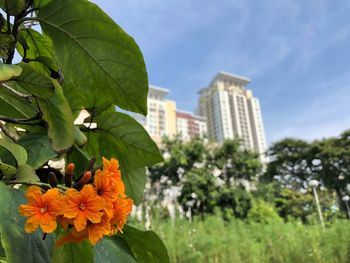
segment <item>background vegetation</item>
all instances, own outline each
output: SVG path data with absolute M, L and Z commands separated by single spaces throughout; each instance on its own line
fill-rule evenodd
M 150 180 L 145 199 L 141 208 L 144 216 L 142 220 L 133 219 L 135 224 L 144 224 L 158 233 L 165 240 L 172 262 L 349 262 L 350 228 L 345 204 L 342 197 L 348 194 L 350 173 L 350 131 L 345 131 L 338 137 L 309 142 L 297 139 L 287 138 L 271 145 L 267 153 L 270 163 L 262 165 L 257 154 L 243 149 L 238 140 L 227 141 L 222 145 L 213 144 L 198 138 L 186 144 L 177 139 L 164 139 L 163 155 L 166 162 L 149 168 Z M 325 229 L 321 227 L 312 190 L 307 183 L 314 178 L 320 182 L 317 188 L 322 212 L 326 225 Z

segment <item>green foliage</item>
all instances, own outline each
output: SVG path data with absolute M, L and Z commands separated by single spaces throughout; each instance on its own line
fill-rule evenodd
M 293 263 L 297 262 L 320 263 L 336 262 L 343 263 L 349 262 L 350 258 L 349 246 L 350 238 L 350 225 L 348 221 L 338 221 L 323 230 L 319 225 L 305 225 L 293 221 L 288 223 L 284 223 L 279 220 L 273 221 L 272 219 L 268 224 L 264 223 L 247 222 L 239 220 L 233 220 L 227 222 L 217 216 L 212 216 L 203 220 L 195 219 L 191 222 L 177 218 L 175 222 L 162 220 L 153 222 L 153 226 L 155 231 L 160 234 L 168 248 L 171 262 L 178 263 L 199 263 L 204 262 L 213 263 L 217 262 L 228 263 L 234 262 L 241 263 L 249 262 L 256 263 L 266 263 L 270 262 L 281 263 Z
M 0 0 L 0 7 L 6 15 L 0 15 L 0 102 L 0 180 L 8 184 L 22 183 L 26 185 L 35 184 L 47 189 L 47 180 L 49 171 L 61 176 L 61 171 L 50 164 L 50 160 L 64 160 L 66 164 L 73 161 L 76 167 L 77 176 L 87 168 L 93 157 L 97 160 L 94 168 L 100 168 L 102 157 L 119 159 L 127 194 L 137 204 L 141 201 L 146 181 L 145 166 L 151 166 L 163 160 L 158 148 L 142 126 L 129 116 L 116 111 L 116 106 L 130 111 L 147 114 L 148 77 L 142 54 L 134 40 L 96 5 L 86 0 Z M 31 235 L 25 234 L 23 228 L 24 218 L 19 216 L 16 207 L 23 202 L 23 192 L 8 188 L 0 181 L 0 219 L 0 261 L 17 262 L 91 262 L 145 262 L 168 262 L 167 249 L 154 232 L 143 232 L 127 226 L 123 235 L 112 237 L 102 242 L 94 249 L 87 243 L 66 245 L 53 251 L 53 234 L 48 236 L 45 241 L 41 240 L 38 232 Z M 74 125 L 74 120 L 84 108 L 91 116 L 81 125 Z M 22 60 L 17 66 L 12 64 L 16 49 Z M 32 24 L 38 22 L 42 31 L 36 31 Z M 106 257 L 112 254 L 115 258 Z
M 167 157 L 164 163 L 149 168 L 150 176 L 154 190 L 159 202 L 159 197 L 163 196 L 166 189 L 176 186 L 180 188 L 181 192 L 177 200 L 186 212 L 190 210 L 192 214 L 210 214 L 215 212 L 216 208 L 220 209 L 224 218 L 229 219 L 234 216 L 241 218 L 245 218 L 251 207 L 251 196 L 244 189 L 247 184 L 253 183 L 261 172 L 262 167 L 260 163 L 258 154 L 242 149 L 239 140 L 228 140 L 222 145 L 212 145 L 205 143 L 200 138 L 196 138 L 188 143 L 184 143 L 177 138 L 171 140 L 165 138 L 164 142 L 163 154 Z
M 12 65 L 0 64 L 0 81 L 6 81 L 14 77 L 20 76 L 22 72 L 22 68 L 20 66 L 16 65 Z
M 281 220 L 281 219 L 276 211 L 274 206 L 262 200 L 258 199 L 257 199 L 253 201 L 253 205 L 251 209 L 248 214 L 248 220 L 251 221 L 261 223 L 271 223 L 276 221 Z
M 94 4 L 85 0 L 55 0 L 39 10 L 38 19 L 43 30 L 53 41 L 53 47 L 55 51 L 55 56 L 65 76 L 67 82 L 72 83 L 86 102 L 84 106 L 90 109 L 96 107 L 98 103 L 110 102 L 110 104 L 116 104 L 124 109 L 145 114 L 147 113 L 147 106 L 146 102 L 148 87 L 147 75 L 142 55 L 134 40 L 129 36 L 110 18 Z M 80 62 L 72 64 L 72 58 Z M 96 89 L 97 82 L 101 89 Z M 74 21 L 78 16 L 79 20 Z
M 12 189 L 0 182 L 0 233 L 1 245 L 4 250 L 8 262 L 19 263 L 25 259 L 25 262 L 32 263 L 45 263 L 50 261 L 53 250 L 54 236 L 48 236 L 46 240 L 42 240 L 42 233 L 39 231 L 30 235 L 24 232 L 24 228 L 25 218 L 19 215 L 17 208 L 20 204 L 25 202 L 22 192 L 19 190 Z

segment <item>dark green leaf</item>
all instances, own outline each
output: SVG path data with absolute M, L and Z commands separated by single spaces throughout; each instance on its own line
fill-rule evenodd
M 52 1 L 50 0 L 34 0 L 33 3 L 33 7 L 36 8 L 40 8 L 46 5 L 50 2 Z
M 88 138 L 88 143 L 84 149 L 92 156 L 96 157 L 98 162 L 101 162 L 102 156 L 108 158 L 117 158 L 120 162 L 123 180 L 126 186 L 126 192 L 134 201 L 137 205 L 141 201 L 145 184 L 146 178 L 144 167 L 152 165 L 163 160 L 156 145 L 141 125 L 128 115 L 122 113 L 112 112 L 106 112 L 96 118 L 98 128 L 98 132 L 90 132 L 87 134 Z
M 105 237 L 104 239 L 97 243 L 97 244 L 94 248 L 94 262 L 97 263 L 113 263 L 117 262 L 128 263 L 135 263 L 137 262 L 133 257 L 131 252 L 127 245 L 121 238 L 117 237 L 109 238 Z
M 40 134 L 30 133 L 20 138 L 18 142 L 18 144 L 22 145 L 26 150 L 28 154 L 28 159 L 27 163 L 35 169 L 39 168 L 49 160 L 54 158 L 58 155 L 52 150 L 47 134 Z
M 0 146 L 1 146 L 7 149 L 13 156 L 16 160 L 18 166 L 24 165 L 27 161 L 27 153 L 25 149 L 20 145 L 3 139 L 0 139 Z
M 123 233 L 119 236 L 124 240 L 125 240 L 134 256 L 138 262 L 143 263 L 150 263 L 148 262 L 157 263 L 166 263 L 170 262 L 168 254 L 167 249 L 162 241 L 155 232 L 151 231 L 141 231 L 133 227 L 126 225 L 123 229 Z
M 0 0 L 0 8 L 11 15 L 14 16 L 18 15 L 25 10 L 26 5 L 25 0 Z
M 116 157 L 126 165 L 132 167 L 142 167 L 152 165 L 164 161 L 157 146 L 148 134 L 141 124 L 128 115 L 117 112 L 106 112 L 96 117 L 96 120 L 99 132 L 101 135 L 100 141 L 101 153 L 106 157 Z
M 111 103 L 128 110 L 147 114 L 147 102 L 148 82 L 146 70 L 142 55 L 135 41 L 98 7 L 94 4 L 85 0 L 53 0 L 39 11 L 38 19 L 43 30 L 53 41 L 56 58 L 62 68 L 66 81 L 73 84 L 80 92 L 85 94 L 84 98 L 89 99 L 86 103 L 93 107 L 94 102 L 103 96 L 110 99 Z
M 125 172 L 123 174 L 123 181 L 125 185 L 126 189 L 126 195 L 132 197 L 132 198 L 135 204 L 137 204 L 141 203 L 144 193 L 144 189 L 146 184 L 147 178 L 146 172 L 144 167 L 139 167 L 141 168 L 125 168 Z
M 54 95 L 55 89 L 53 81 L 50 78 L 27 63 L 20 63 L 20 67 L 21 66 L 23 70 L 20 76 L 14 78 L 12 79 L 17 81 L 21 86 L 23 88 L 35 96 L 40 98 L 47 99 Z
M 0 58 L 7 59 L 11 52 L 15 47 L 16 43 L 15 39 L 12 34 L 0 33 Z
M 33 168 L 29 165 L 26 164 L 19 167 L 18 168 L 15 175 L 16 179 L 15 181 L 23 182 L 24 181 L 29 182 L 33 182 L 40 181 L 39 177 L 36 174 Z
M 10 165 L 0 162 L 0 175 L 11 175 L 16 173 L 16 168 L 11 165 Z
M 50 262 L 51 256 L 53 249 L 53 244 L 54 240 L 53 235 L 48 235 L 44 242 L 42 239 L 42 232 L 39 230 L 32 234 L 25 233 L 24 226 L 26 218 L 19 215 L 17 207 L 18 208 L 20 204 L 26 203 L 23 194 L 20 190 L 11 189 L 7 186 L 0 182 L 0 193 L 1 191 L 0 200 L 0 233 L 1 243 L 5 251 L 8 262 L 15 263 L 45 263 Z
M 43 119 L 48 125 L 48 135 L 52 147 L 55 152 L 61 153 L 66 151 L 73 145 L 74 141 L 74 124 L 73 126 L 74 119 L 69 105 L 63 94 L 62 89 L 58 83 L 54 81 L 55 86 L 56 90 L 55 95 L 50 98 L 46 100 L 42 99 L 38 99 L 39 106 L 43 114 Z
M 92 263 L 94 262 L 94 258 L 93 251 L 92 247 L 87 240 L 77 244 L 72 243 L 61 246 L 60 247 L 55 249 L 54 252 L 52 259 L 50 262 L 55 263 Z
M 0 63 L 0 82 L 9 80 L 10 79 L 14 77 L 20 76 L 22 72 L 22 68 L 20 66 L 16 65 L 11 65 Z
M 34 30 L 30 29 L 23 29 L 19 31 L 17 38 L 22 45 L 17 45 L 17 49 L 19 53 L 23 58 L 24 54 L 24 48 L 26 48 L 26 59 L 36 60 L 42 64 L 53 70 L 58 71 L 58 67 L 56 62 L 54 59 L 52 48 L 52 44 L 51 40 L 47 37 Z M 36 65 L 39 63 L 31 62 L 30 64 L 35 63 L 35 67 L 40 67 L 43 65 Z
M 12 118 L 30 118 L 36 115 L 37 113 L 37 108 L 35 104 L 26 99 L 22 98 L 21 98 L 8 89 L 4 87 L 0 86 L 0 115 L 6 116 Z M 13 88 L 13 83 L 9 82 L 5 84 L 7 85 L 11 88 Z
M 72 149 L 67 153 L 67 163 L 74 163 L 75 165 L 75 174 L 79 175 L 79 174 L 87 169 L 89 162 L 89 161 L 91 158 L 88 153 L 81 149 L 76 145 L 73 145 Z

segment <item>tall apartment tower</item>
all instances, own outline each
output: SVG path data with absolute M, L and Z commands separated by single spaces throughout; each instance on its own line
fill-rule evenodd
M 156 143 L 160 144 L 163 136 L 167 136 L 171 138 L 176 135 L 176 102 L 171 100 L 166 99 L 166 97 L 169 93 L 168 89 L 150 85 L 149 88 L 147 104 L 148 109 L 148 113 L 146 117 L 139 114 L 132 114 L 145 128 Z
M 258 99 L 254 97 L 251 90 L 246 89 L 246 85 L 250 83 L 249 79 L 224 72 L 219 72 L 214 78 L 208 87 L 203 89 L 198 92 L 200 96 L 198 106 L 197 113 L 207 119 L 207 130 L 208 138 L 220 143 L 226 139 L 241 138 L 244 148 L 253 150 L 260 154 L 262 162 L 265 162 L 264 153 L 266 149 L 266 142 L 259 101 Z

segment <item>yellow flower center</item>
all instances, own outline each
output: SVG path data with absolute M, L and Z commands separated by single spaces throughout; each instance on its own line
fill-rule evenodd
M 83 210 L 85 209 L 85 204 L 83 203 L 82 202 L 79 206 L 80 209 Z
M 40 211 L 42 214 L 46 212 L 48 208 L 46 207 L 42 207 L 40 210 Z

